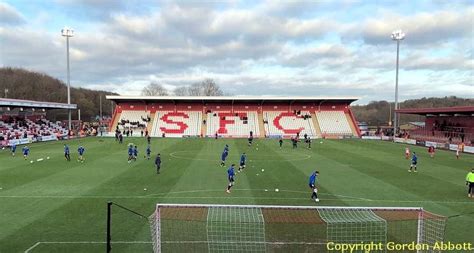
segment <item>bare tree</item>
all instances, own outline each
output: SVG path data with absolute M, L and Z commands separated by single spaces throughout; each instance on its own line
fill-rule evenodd
M 221 89 L 215 82 L 213 79 L 206 79 L 199 83 L 201 93 L 204 96 L 223 96 L 224 92 Z
M 190 86 L 186 86 L 180 87 L 174 90 L 174 94 L 178 96 L 222 96 L 225 94 L 224 93 L 221 89 L 215 82 L 213 79 L 204 79 L 203 81 L 196 83 L 195 83 Z
M 142 95 L 147 96 L 167 96 L 168 94 L 168 92 L 162 85 L 152 82 L 151 83 L 142 89 Z
M 202 96 L 202 93 L 200 83 L 196 83 L 194 84 L 193 84 L 188 88 L 188 92 L 189 96 Z
M 188 96 L 189 92 L 189 87 L 187 86 L 182 86 L 177 88 L 173 91 L 174 95 L 179 96 Z

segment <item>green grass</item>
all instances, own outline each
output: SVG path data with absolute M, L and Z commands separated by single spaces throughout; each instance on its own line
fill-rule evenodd
M 31 159 L 36 161 L 32 164 L 23 160 L 18 148 L 17 157 L 12 158 L 7 150 L 0 151 L 0 206 L 0 252 L 22 252 L 39 242 L 68 242 L 91 241 L 100 243 L 40 243 L 30 252 L 103 252 L 105 239 L 106 201 L 113 201 L 149 216 L 154 210 L 156 203 L 207 203 L 230 204 L 315 205 L 309 198 L 307 183 L 308 176 L 315 168 L 321 171 L 319 179 L 321 205 L 354 206 L 404 206 L 423 207 L 429 211 L 447 216 L 473 212 L 474 208 L 474 199 L 468 199 L 464 180 L 469 168 L 474 165 L 474 155 L 464 155 L 458 161 L 452 152 L 438 151 L 434 159 L 429 158 L 425 148 L 410 146 L 419 153 L 419 173 L 407 173 L 409 162 L 403 157 L 405 146 L 388 142 L 353 140 L 325 140 L 322 144 L 315 141 L 312 151 L 301 147 L 294 151 L 288 142 L 281 151 L 276 140 L 256 140 L 254 147 L 249 148 L 245 140 L 183 139 L 152 139 L 152 153 L 160 152 L 163 158 L 162 173 L 156 176 L 152 161 L 143 159 L 146 143 L 143 138 L 127 139 L 121 146 L 112 139 L 88 138 L 66 142 L 71 146 L 73 161 L 68 162 L 63 159 L 63 142 L 40 143 L 31 145 Z M 147 221 L 114 207 L 112 241 L 150 241 Z M 227 183 L 225 169 L 217 164 L 225 143 L 230 145 L 229 161 L 237 163 L 241 152 L 247 152 L 249 161 L 247 171 L 237 175 L 236 186 L 230 195 L 223 193 Z M 447 240 L 454 242 L 474 242 L 472 231 L 465 229 L 470 224 L 474 224 L 474 214 L 467 214 L 449 220 L 446 233 Z M 151 250 L 151 244 L 126 244 L 114 243 L 114 252 L 146 252 Z M 141 152 L 138 161 L 128 165 L 126 145 L 129 141 L 138 144 Z M 85 164 L 76 162 L 76 150 L 79 143 L 86 147 Z M 35 159 L 48 157 L 52 159 L 39 162 Z

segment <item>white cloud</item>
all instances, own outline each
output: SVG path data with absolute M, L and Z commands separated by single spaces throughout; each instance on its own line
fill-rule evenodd
M 472 87 L 473 68 L 472 49 L 472 21 L 472 8 L 439 10 L 430 12 L 422 10 L 407 15 L 391 12 L 368 13 L 361 18 L 350 20 L 338 20 L 337 14 L 326 12 L 318 8 L 329 8 L 330 4 L 322 3 L 278 3 L 271 1 L 244 8 L 238 3 L 221 3 L 169 2 L 162 3 L 157 10 L 152 8 L 145 12 L 135 12 L 121 5 L 115 6 L 113 1 L 104 1 L 93 10 L 98 13 L 102 8 L 107 10 L 102 18 L 86 18 L 88 29 L 76 27 L 76 36 L 71 39 L 71 59 L 72 83 L 77 86 L 105 89 L 123 94 L 139 94 L 141 89 L 151 81 L 157 82 L 170 89 L 199 81 L 206 77 L 214 78 L 228 92 L 238 95 L 280 94 L 295 95 L 350 95 L 363 96 L 365 100 L 393 99 L 395 60 L 395 44 L 388 38 L 392 30 L 399 27 L 406 29 L 407 37 L 402 46 L 400 82 L 402 87 L 407 86 L 401 93 L 402 98 L 422 94 L 427 85 L 437 84 L 437 88 L 424 92 L 443 95 L 451 90 L 454 95 L 463 94 L 462 89 Z M 35 29 L 27 22 L 21 26 L 0 26 L 0 58 L 3 66 L 23 67 L 47 73 L 59 78 L 65 78 L 65 41 L 62 37 L 45 29 Z M 92 0 L 60 3 L 64 6 L 78 6 L 82 9 L 92 8 Z M 352 5 L 342 11 L 355 15 L 351 10 L 365 6 Z M 450 84 L 457 89 L 449 89 Z
M 23 16 L 13 7 L 5 3 L 0 2 L 0 24 L 15 25 L 21 24 L 25 22 L 25 20 Z
M 409 16 L 399 15 L 401 14 L 386 11 L 382 11 L 377 18 L 368 18 L 362 25 L 362 29 L 361 33 L 355 33 L 355 36 L 360 35 L 366 43 L 373 44 L 385 44 L 392 43 L 390 39 L 390 34 L 397 29 L 402 29 L 406 34 L 406 38 L 404 43 L 413 44 L 428 45 L 460 38 L 467 37 L 472 38 L 473 34 L 472 28 L 474 20 L 474 8 L 471 7 L 460 11 L 458 10 L 427 12 L 422 12 Z M 354 33 L 355 29 L 359 29 L 357 24 L 348 29 L 347 36 L 352 36 L 348 33 Z

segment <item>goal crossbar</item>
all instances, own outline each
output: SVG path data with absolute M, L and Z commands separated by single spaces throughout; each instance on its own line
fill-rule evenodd
M 396 211 L 424 211 L 423 207 L 379 207 L 345 206 L 296 206 L 274 205 L 236 205 L 214 204 L 174 204 L 170 203 L 162 204 L 161 203 L 156 205 L 157 208 L 162 207 L 179 207 L 183 208 L 200 207 L 208 208 L 209 207 L 239 208 L 256 208 L 279 209 L 312 209 L 316 210 L 329 209 L 340 210 L 338 209 L 355 210 L 366 210 L 368 209 L 373 210 Z

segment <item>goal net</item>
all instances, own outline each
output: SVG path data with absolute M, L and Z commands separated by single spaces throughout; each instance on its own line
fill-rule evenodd
M 440 216 L 426 211 L 421 208 L 367 207 L 320 207 L 298 206 L 232 205 L 180 204 L 158 204 L 155 211 L 150 217 L 153 246 L 154 252 L 308 252 L 327 252 L 327 243 L 362 244 L 375 243 L 385 245 L 382 250 L 373 252 L 386 252 L 386 243 L 415 243 L 431 245 L 443 241 L 446 221 L 446 217 Z M 430 249 L 417 252 L 435 252 Z

